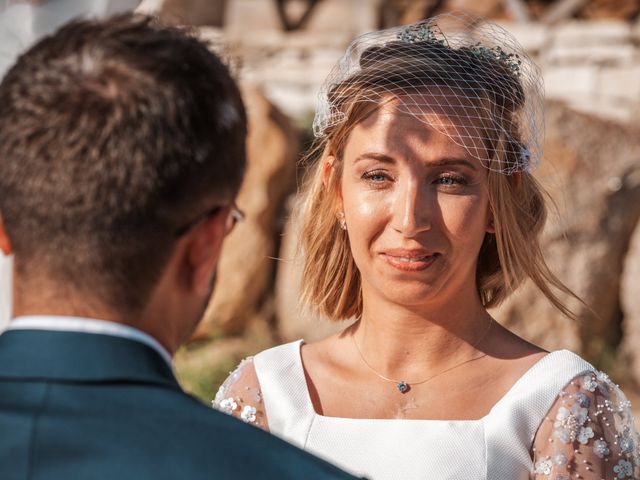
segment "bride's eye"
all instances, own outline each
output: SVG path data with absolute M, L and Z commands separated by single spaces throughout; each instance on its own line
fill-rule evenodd
M 464 177 L 456 174 L 442 174 L 436 178 L 436 183 L 445 187 L 452 187 L 466 185 L 468 183 Z
M 375 170 L 373 171 L 365 172 L 362 176 L 363 179 L 369 182 L 374 183 L 383 183 L 389 180 L 391 180 L 391 176 L 387 172 L 379 170 Z

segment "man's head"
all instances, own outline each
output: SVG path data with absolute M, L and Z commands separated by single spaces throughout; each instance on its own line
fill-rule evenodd
M 180 281 L 187 290 L 198 284 L 199 293 L 211 282 L 222 238 L 226 231 L 229 209 L 240 186 L 245 163 L 246 116 L 238 90 L 223 63 L 200 42 L 174 29 L 154 26 L 149 19 L 126 15 L 103 21 L 74 22 L 41 41 L 22 56 L 0 84 L 0 210 L 6 235 L 0 235 L 5 252 L 12 250 L 15 258 L 16 306 L 38 303 L 37 298 L 69 293 L 69 301 L 84 303 L 96 311 L 115 311 L 123 318 L 134 318 L 146 310 L 160 283 L 180 291 Z M 164 278 L 168 270 L 176 279 Z

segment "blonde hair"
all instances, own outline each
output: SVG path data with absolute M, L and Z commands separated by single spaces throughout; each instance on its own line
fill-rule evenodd
M 582 301 L 552 273 L 544 259 L 539 240 L 547 215 L 544 191 L 530 172 L 525 170 L 507 176 L 491 165 L 515 164 L 522 159 L 503 157 L 516 155 L 523 149 L 514 139 L 518 139 L 518 111 L 524 101 L 524 93 L 516 77 L 503 67 L 503 83 L 497 87 L 480 78 L 475 86 L 474 95 L 477 101 L 490 106 L 493 119 L 503 128 L 491 130 L 502 134 L 487 134 L 486 141 L 490 153 L 488 163 L 488 195 L 495 233 L 486 235 L 480 250 L 476 274 L 477 291 L 482 304 L 487 308 L 498 306 L 529 277 L 551 303 L 566 316 L 575 319 L 575 315 L 553 290 L 558 291 Z M 350 133 L 355 126 L 383 104 L 393 99 L 388 95 L 387 72 L 380 72 L 377 78 L 372 78 L 371 72 L 365 72 L 367 76 L 358 74 L 335 87 L 330 94 L 332 106 L 342 113 L 344 120 L 326 129 L 325 134 L 306 157 L 307 161 L 319 156 L 316 164 L 310 168 L 303 193 L 301 245 L 304 256 L 304 266 L 302 278 L 302 300 L 306 307 L 332 320 L 359 318 L 362 313 L 362 297 L 360 273 L 351 255 L 347 232 L 341 228 L 337 220 L 339 192 L 342 172 L 342 154 Z M 415 71 L 414 76 L 424 85 L 429 72 Z M 334 160 L 328 176 L 324 171 L 330 157 Z M 437 85 L 437 77 L 432 85 L 456 89 L 456 85 Z M 376 91 L 385 90 L 374 102 Z M 458 63 L 443 68 L 461 68 Z M 505 148 L 504 142 L 516 143 Z M 401 93 L 408 92 L 406 83 Z M 465 96 L 470 96 L 467 83 Z

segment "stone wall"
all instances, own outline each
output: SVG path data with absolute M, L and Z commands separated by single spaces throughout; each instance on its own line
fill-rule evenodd
M 244 81 L 261 86 L 268 97 L 282 110 L 295 119 L 306 122 L 313 113 L 319 87 L 350 41 L 359 34 L 376 29 L 377 0 L 323 0 L 305 30 L 286 33 L 279 26 L 273 2 L 262 0 L 235 0 L 229 4 L 225 29 L 221 36 L 241 63 L 240 76 Z M 503 23 L 504 27 L 513 33 L 527 51 L 541 66 L 548 99 L 564 100 L 572 108 L 611 120 L 627 123 L 640 120 L 640 26 L 620 21 L 572 21 L 552 27 L 540 24 Z
M 541 65 L 548 98 L 565 101 L 572 108 L 604 118 L 626 123 L 640 121 L 640 29 L 625 22 L 572 22 L 549 29 L 539 25 L 522 26 L 515 24 L 507 26 Z

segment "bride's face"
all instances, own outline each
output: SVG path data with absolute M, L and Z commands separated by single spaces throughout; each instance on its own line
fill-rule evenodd
M 406 306 L 446 303 L 455 298 L 463 302 L 476 293 L 476 268 L 479 251 L 486 233 L 492 231 L 487 186 L 487 171 L 469 150 L 485 153 L 479 125 L 470 124 L 470 105 L 456 104 L 455 98 L 441 97 L 442 105 L 436 105 L 436 96 L 426 100 L 436 106 L 426 113 L 411 111 L 411 97 L 406 97 L 383 106 L 355 127 L 348 138 L 343 155 L 343 173 L 341 183 L 341 199 L 353 258 L 361 274 L 364 298 L 375 295 Z M 464 125 L 468 137 L 451 140 Z M 466 117 L 463 126 L 458 119 Z

